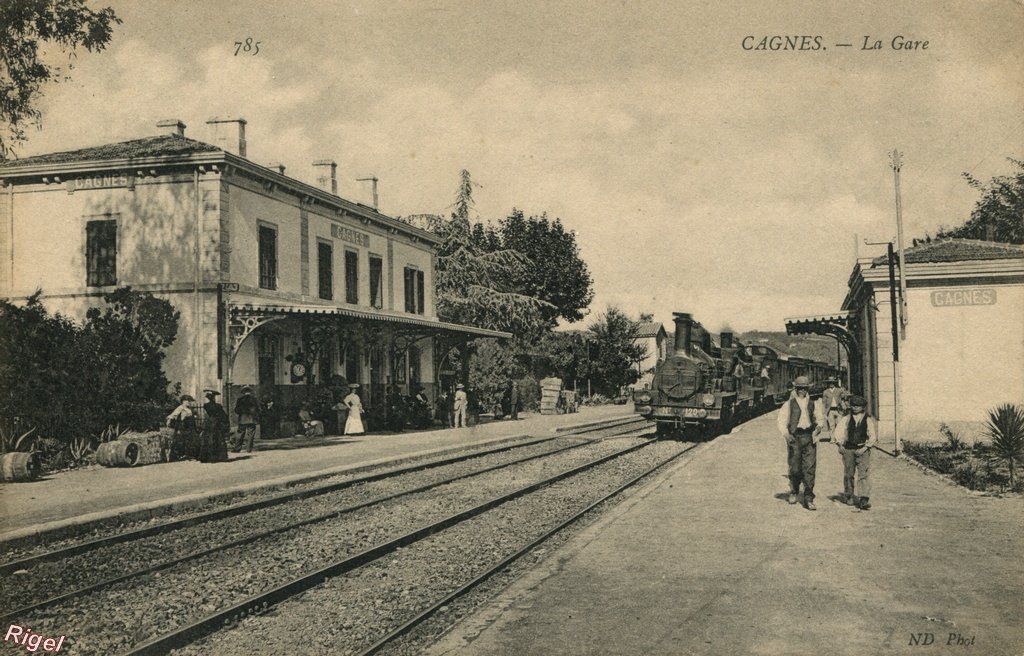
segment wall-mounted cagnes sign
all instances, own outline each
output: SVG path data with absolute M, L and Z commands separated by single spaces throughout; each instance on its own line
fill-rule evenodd
M 996 290 L 991 288 L 970 288 L 957 290 L 939 290 L 930 292 L 931 304 L 936 307 L 955 307 L 985 305 L 995 305 L 997 298 Z
M 332 237 L 362 246 L 369 247 L 369 236 L 365 234 L 350 228 L 334 224 L 331 224 L 331 231 Z
M 68 193 L 73 193 L 79 190 L 84 190 L 123 187 L 134 189 L 134 176 L 124 172 L 113 172 L 100 174 L 76 177 L 66 181 L 66 185 Z

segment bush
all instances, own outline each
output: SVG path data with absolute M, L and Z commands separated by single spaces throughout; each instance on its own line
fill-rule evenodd
M 539 411 L 540 407 L 541 393 L 541 388 L 539 382 L 535 379 L 528 376 L 518 380 L 520 406 L 523 411 Z
M 602 394 L 596 393 L 588 397 L 583 400 L 583 405 L 606 405 L 612 402 L 610 399 Z
M 993 440 L 991 446 L 992 452 L 991 458 L 1007 467 L 1009 475 L 1009 484 L 1012 490 L 1016 488 L 1016 470 L 1024 460 L 1024 408 L 1010 404 L 1004 404 L 990 411 L 985 433 Z
M 946 437 L 948 449 L 952 452 L 956 452 L 966 448 L 966 445 L 958 432 L 953 431 L 947 424 L 941 423 L 938 430 Z
M 35 447 L 50 470 L 83 462 L 89 451 L 81 436 L 98 436 L 108 425 L 116 423 L 142 431 L 159 426 L 174 403 L 163 368 L 164 350 L 175 341 L 179 316 L 168 301 L 124 287 L 104 296 L 105 307 L 89 309 L 84 323 L 78 324 L 61 315 L 50 315 L 41 303 L 42 291 L 35 292 L 22 307 L 0 300 L 0 379 L 0 422 L 6 431 L 35 429 Z

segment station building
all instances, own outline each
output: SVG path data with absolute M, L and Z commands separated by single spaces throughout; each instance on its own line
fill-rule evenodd
M 667 351 L 669 347 L 668 335 L 663 325 L 659 322 L 646 321 L 640 323 L 634 343 L 643 346 L 646 351 L 645 358 L 637 363 L 638 374 L 643 374 L 651 371 L 667 357 Z
M 507 333 L 442 322 L 436 314 L 434 291 L 436 235 L 337 195 L 336 165 L 331 161 L 315 162 L 323 173 L 316 187 L 284 175 L 284 167 L 258 165 L 246 158 L 245 120 L 211 120 L 212 143 L 187 138 L 180 120 L 162 121 L 163 134 L 119 143 L 30 157 L 0 164 L 0 296 L 19 303 L 40 288 L 47 309 L 80 319 L 108 292 L 125 285 L 168 300 L 180 313 L 179 332 L 164 361 L 169 379 L 197 397 L 202 388 L 220 389 L 228 403 L 242 385 L 253 386 L 259 396 L 272 395 L 285 405 L 308 397 L 311 386 L 361 384 L 364 404 L 376 405 L 391 384 L 407 395 L 421 387 L 430 397 L 468 375 L 468 343 L 479 337 L 510 337 Z M 454 348 L 466 355 L 457 369 L 447 357 Z
M 832 334 L 846 347 L 850 364 L 850 388 L 864 395 L 878 420 L 883 448 L 896 447 L 897 423 L 900 439 L 928 440 L 941 437 L 938 428 L 943 423 L 967 435 L 979 435 L 990 410 L 1003 403 L 1024 403 L 1024 246 L 964 239 L 947 239 L 920 244 L 904 252 L 906 287 L 906 324 L 901 328 L 898 318 L 896 324 L 898 354 L 894 348 L 890 277 L 894 278 L 898 297 L 898 273 L 890 276 L 888 256 L 858 259 L 849 278 L 849 288 L 840 312 L 786 320 L 789 334 Z M 899 371 L 898 392 L 895 372 Z

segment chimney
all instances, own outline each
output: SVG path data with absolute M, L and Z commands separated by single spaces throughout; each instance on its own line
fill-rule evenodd
M 180 119 L 170 119 L 162 120 L 157 123 L 157 127 L 166 129 L 171 127 L 170 134 L 184 138 L 184 133 L 187 126 L 186 126 Z
M 678 313 L 673 313 L 675 326 L 674 350 L 676 355 L 689 355 L 691 346 L 692 329 L 693 325 L 692 315 L 688 313 Z
M 325 159 L 313 161 L 313 166 L 318 169 L 317 176 L 317 186 L 337 196 L 337 164 L 334 160 Z M 329 166 L 329 175 L 327 169 Z
M 734 335 L 733 332 L 723 331 L 720 335 L 720 346 L 722 349 L 731 348 L 733 347 L 733 339 Z
M 246 158 L 246 144 L 245 129 L 247 122 L 244 118 L 212 118 L 205 123 L 211 127 L 212 136 L 211 143 L 225 151 Z M 237 128 L 230 125 L 237 124 Z

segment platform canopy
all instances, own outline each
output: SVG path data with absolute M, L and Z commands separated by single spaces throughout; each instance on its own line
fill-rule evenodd
M 856 320 L 855 315 L 841 311 L 837 312 L 790 318 L 785 319 L 787 335 L 806 335 L 810 334 L 823 335 L 834 337 L 847 351 L 848 362 L 856 362 L 858 355 L 858 344 L 854 335 L 856 328 Z
M 240 319 L 244 317 L 293 316 L 336 316 L 372 322 L 379 322 L 400 327 L 414 327 L 435 334 L 449 334 L 472 338 L 487 337 L 503 339 L 512 338 L 511 334 L 506 332 L 427 319 L 416 316 L 379 310 L 371 311 L 351 308 L 316 305 L 299 305 L 293 304 L 285 305 L 254 303 L 244 303 L 230 305 L 231 319 Z

